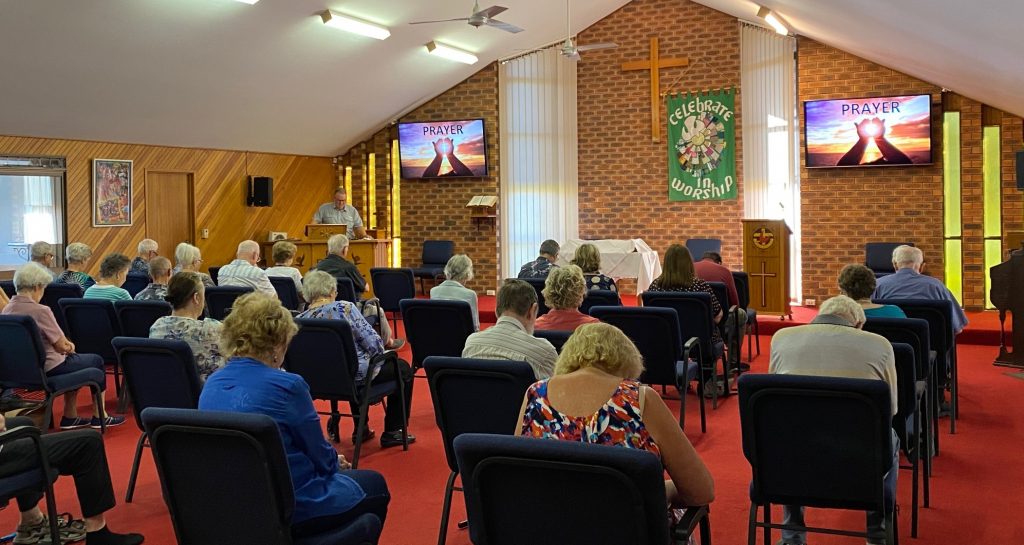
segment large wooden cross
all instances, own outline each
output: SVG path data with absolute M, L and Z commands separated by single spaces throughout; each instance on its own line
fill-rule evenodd
M 651 37 L 650 42 L 650 59 L 622 63 L 622 71 L 643 70 L 650 70 L 651 124 L 651 134 L 653 143 L 660 141 L 660 91 L 659 70 L 664 68 L 688 66 L 688 58 L 659 58 L 659 45 L 657 37 Z

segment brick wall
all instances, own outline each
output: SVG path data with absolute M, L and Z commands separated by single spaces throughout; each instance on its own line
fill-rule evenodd
M 492 64 L 403 117 L 401 121 L 432 121 L 477 118 L 485 119 L 489 177 L 434 180 L 400 180 L 400 212 L 398 220 L 400 226 L 402 266 L 415 267 L 421 263 L 422 244 L 426 240 L 451 240 L 455 242 L 455 252 L 468 254 L 474 262 L 475 279 L 466 286 L 479 292 L 496 288 L 498 281 L 498 225 L 477 225 L 472 222 L 466 203 L 475 195 L 498 195 L 499 172 L 498 102 L 497 65 Z M 353 170 L 352 204 L 367 211 L 367 158 L 370 153 L 375 154 L 375 183 L 378 227 L 391 230 L 391 188 L 394 181 L 390 166 L 392 140 L 398 136 L 395 127 L 387 127 L 337 158 L 339 179 L 343 181 L 344 167 L 351 166 Z
M 961 302 L 964 307 L 980 309 L 984 306 L 984 273 L 983 205 L 982 105 L 975 101 L 959 96 L 959 110 L 961 114 L 961 202 L 963 273 L 963 293 Z M 941 278 L 941 269 L 932 272 Z
M 931 93 L 933 102 L 933 166 L 897 167 L 806 169 L 801 149 L 801 201 L 803 276 L 803 296 L 820 300 L 837 294 L 836 279 L 841 268 L 848 263 L 863 263 L 864 244 L 869 241 L 912 241 L 923 250 L 928 265 L 925 271 L 942 279 L 943 219 L 943 179 L 941 137 L 941 88 L 805 38 L 798 39 L 798 95 L 800 101 L 831 98 L 918 94 Z M 801 128 L 804 120 L 801 107 Z
M 694 91 L 738 86 L 740 78 L 739 29 L 735 18 L 693 2 L 673 0 L 635 0 L 579 34 L 579 43 L 616 42 L 618 49 L 585 53 L 578 69 L 579 186 L 579 222 L 581 239 L 642 238 L 662 255 L 669 245 L 691 238 L 722 238 L 724 261 L 737 269 L 741 266 L 741 224 L 743 212 L 741 97 L 736 94 L 736 163 L 738 182 L 738 199 L 729 201 L 669 202 L 664 102 L 660 100 L 661 139 L 653 143 L 650 134 L 650 71 L 621 71 L 622 62 L 649 59 L 650 38 L 659 37 L 661 57 L 687 57 L 692 67 L 665 68 L 660 71 L 661 92 Z

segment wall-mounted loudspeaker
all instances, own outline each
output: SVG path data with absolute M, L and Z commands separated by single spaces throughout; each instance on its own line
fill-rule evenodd
M 1016 154 L 1016 179 L 1017 189 L 1024 191 L 1024 151 L 1018 151 Z
M 250 176 L 248 190 L 248 205 L 258 207 L 267 207 L 272 206 L 273 200 L 273 179 L 269 177 L 257 176 Z

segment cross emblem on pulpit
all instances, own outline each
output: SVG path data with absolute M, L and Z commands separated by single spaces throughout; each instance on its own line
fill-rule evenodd
M 766 293 L 767 283 L 767 278 L 771 277 L 773 278 L 777 276 L 775 273 L 768 273 L 766 269 L 766 261 L 762 260 L 761 263 L 761 273 L 749 273 L 749 276 L 754 277 L 760 277 L 761 281 L 761 308 L 767 307 L 767 297 Z

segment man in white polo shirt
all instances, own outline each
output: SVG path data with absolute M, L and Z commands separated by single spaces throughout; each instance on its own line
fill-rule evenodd
M 335 189 L 333 202 L 325 203 L 319 207 L 313 218 L 313 222 L 319 224 L 345 224 L 347 228 L 347 234 L 350 239 L 359 239 L 367 237 L 363 222 L 356 208 L 347 204 L 347 195 L 344 187 L 339 187 Z
M 497 294 L 496 314 L 499 317 L 495 325 L 483 331 L 471 334 L 466 341 L 462 357 L 519 361 L 525 361 L 531 365 L 538 380 L 549 378 L 553 373 L 557 352 L 548 340 L 532 336 L 538 308 L 536 293 L 532 286 L 524 281 L 516 279 L 507 279 Z
M 218 286 L 232 286 L 251 287 L 258 292 L 277 297 L 277 293 L 264 270 L 258 267 L 257 263 L 261 260 L 259 244 L 251 240 L 247 240 L 239 243 L 236 254 L 236 259 L 229 264 L 222 267 L 218 273 Z

